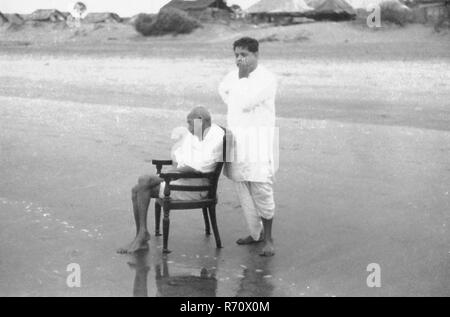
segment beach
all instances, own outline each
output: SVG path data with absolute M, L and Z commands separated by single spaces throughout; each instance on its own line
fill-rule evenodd
M 196 105 L 208 107 L 215 123 L 226 125 L 226 109 L 216 90 L 225 73 L 235 67 L 231 47 L 232 39 L 244 34 L 264 36 L 280 32 L 280 28 L 231 32 L 214 37 L 211 30 L 200 30 L 198 34 L 175 38 L 141 39 L 120 27 L 69 41 L 62 31 L 61 39 L 41 41 L 0 30 L 0 210 L 0 296 L 187 296 L 194 294 L 198 296 L 450 296 L 450 261 L 450 60 L 448 35 L 433 34 L 431 29 L 421 26 L 391 30 L 393 38 L 344 23 L 334 27 L 339 30 L 334 37 L 328 34 L 329 27 L 318 22 L 318 26 L 297 26 L 282 33 L 288 40 L 261 43 L 261 62 L 278 76 L 279 86 L 276 104 L 280 162 L 275 184 L 276 216 L 274 222 L 275 257 L 267 258 L 257 256 L 262 245 L 238 246 L 234 242 L 248 231 L 230 179 L 221 176 L 218 192 L 217 218 L 224 249 L 216 250 L 213 236 L 205 237 L 201 211 L 174 211 L 171 215 L 169 246 L 173 253 L 161 256 L 162 238 L 153 236 L 153 202 L 149 212 L 150 250 L 136 255 L 118 255 L 114 250 L 133 239 L 134 227 L 130 194 L 138 176 L 155 172 L 149 160 L 168 158 L 171 144 L 170 135 L 173 128 L 185 125 L 185 115 Z M 81 287 L 67 287 L 67 265 L 77 262 L 81 269 Z M 381 268 L 382 287 L 372 288 L 367 286 L 368 266 L 376 262 Z M 291 35 L 301 30 L 310 40 L 294 42 Z M 115 31 L 120 31 L 114 40 L 106 40 Z M 201 271 L 207 272 L 208 278 L 201 279 Z M 161 276 L 163 267 L 168 274 Z

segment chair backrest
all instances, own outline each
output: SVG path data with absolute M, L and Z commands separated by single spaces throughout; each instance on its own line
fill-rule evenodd
M 226 144 L 226 140 L 227 132 L 225 128 L 221 126 L 220 126 L 224 132 L 223 140 L 222 155 L 222 160 L 221 162 L 217 162 L 217 164 L 214 170 L 214 176 L 210 181 L 211 188 L 209 193 L 208 194 L 208 198 L 216 198 L 217 194 L 217 189 L 218 183 L 224 164 L 226 160 L 226 149 L 227 151 Z

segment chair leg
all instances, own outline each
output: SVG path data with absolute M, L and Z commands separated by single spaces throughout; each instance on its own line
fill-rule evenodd
M 211 223 L 215 239 L 217 248 L 222 248 L 221 240 L 220 237 L 217 224 L 216 218 L 216 214 L 215 205 L 213 205 L 209 207 L 209 214 L 211 221 Z
M 161 214 L 161 205 L 156 202 L 155 203 L 155 236 L 161 236 L 160 230 Z
M 162 252 L 164 253 L 168 253 L 172 252 L 168 249 L 168 243 L 169 231 L 170 221 L 169 216 L 170 210 L 165 208 L 162 209 L 164 209 L 163 226 L 163 248 Z
M 203 211 L 203 215 L 205 224 L 205 233 L 206 235 L 210 235 L 211 234 L 210 229 L 210 225 L 208 213 L 208 209 L 207 208 L 203 208 L 202 211 Z

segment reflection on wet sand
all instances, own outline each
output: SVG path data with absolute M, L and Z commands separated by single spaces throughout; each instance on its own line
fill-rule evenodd
M 156 273 L 157 297 L 172 297 L 176 296 L 181 297 L 215 297 L 217 292 L 217 280 L 215 276 L 215 271 L 210 272 L 204 266 L 197 275 L 178 275 L 170 276 L 167 258 L 163 258 L 161 269 L 161 264 L 156 264 L 155 269 Z
M 169 266 L 172 262 L 168 260 L 167 256 L 164 255 L 157 259 L 155 266 L 155 279 L 157 292 L 156 297 L 215 297 L 217 293 L 217 281 L 216 277 L 217 263 L 215 259 L 215 266 L 209 269 L 205 267 L 195 270 L 188 274 L 184 273 L 172 275 L 169 272 Z M 149 252 L 143 251 L 133 255 L 134 261 L 127 264 L 136 271 L 133 286 L 133 296 L 138 297 L 148 297 L 148 289 L 147 284 L 150 267 L 149 261 L 150 257 Z
M 215 297 L 219 295 L 218 286 L 227 288 L 231 291 L 230 295 L 238 297 L 268 297 L 273 296 L 275 287 L 273 282 L 271 265 L 273 258 L 261 258 L 255 250 L 250 250 L 243 260 L 240 266 L 242 273 L 238 275 L 239 279 L 233 280 L 234 288 L 227 284 L 228 278 L 218 278 L 218 276 L 223 275 L 222 277 L 231 275 L 229 270 L 226 270 L 220 275 L 218 265 L 220 259 L 219 250 L 214 257 L 212 256 L 206 258 L 200 258 L 200 262 L 193 266 L 186 266 L 186 263 L 180 263 L 172 261 L 169 256 L 165 255 L 153 254 L 153 259 L 150 251 L 145 250 L 132 255 L 132 259 L 128 262 L 128 266 L 135 271 L 133 286 L 133 297 L 149 297 L 149 291 L 148 282 L 149 278 L 148 274 L 152 266 L 155 269 L 154 278 L 150 277 L 150 281 L 155 283 L 154 287 L 150 287 L 151 292 L 150 296 L 163 297 Z M 156 293 L 152 292 L 156 289 Z
M 247 260 L 244 262 L 249 266 L 241 266 L 243 269 L 242 277 L 239 283 L 239 287 L 236 294 L 237 297 L 271 297 L 275 286 L 270 281 L 271 274 L 270 265 L 272 258 L 261 257 L 257 254 L 252 252 L 253 253 L 249 253 Z
M 136 253 L 133 257 L 135 261 L 133 262 L 128 262 L 128 264 L 131 268 L 135 270 L 135 276 L 133 286 L 133 297 L 148 297 L 148 289 L 147 287 L 148 273 L 150 269 L 149 262 L 149 252 L 144 251 Z

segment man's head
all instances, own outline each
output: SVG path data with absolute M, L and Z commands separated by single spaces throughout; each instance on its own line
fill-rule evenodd
M 192 134 L 197 136 L 202 139 L 204 131 L 211 126 L 211 116 L 209 112 L 206 108 L 201 106 L 193 108 L 187 117 L 188 129 Z
M 259 42 L 255 39 L 248 37 L 244 37 L 239 39 L 233 43 L 233 49 L 235 54 L 236 62 L 237 67 L 248 67 L 252 71 L 257 68 L 259 53 Z

